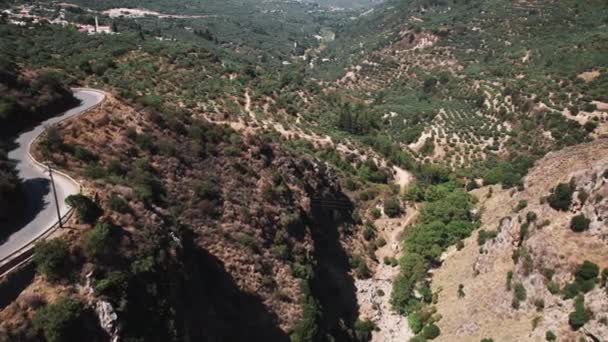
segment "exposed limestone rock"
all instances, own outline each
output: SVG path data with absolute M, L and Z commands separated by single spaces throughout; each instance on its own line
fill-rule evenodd
M 96 314 L 99 319 L 100 325 L 108 334 L 110 337 L 110 341 L 114 342 L 118 342 L 119 338 L 118 317 L 113 307 L 110 303 L 105 301 L 100 300 L 96 302 L 95 309 Z

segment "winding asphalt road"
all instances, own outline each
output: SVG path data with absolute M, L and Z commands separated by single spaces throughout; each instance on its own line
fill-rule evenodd
M 0 262 L 44 233 L 57 222 L 57 214 L 50 182 L 48 171 L 34 162 L 31 158 L 29 152 L 31 143 L 48 127 L 66 119 L 80 114 L 99 103 L 104 99 L 103 93 L 89 89 L 74 89 L 74 96 L 80 100 L 81 104 L 61 114 L 43 122 L 31 130 L 23 133 L 15 140 L 16 148 L 8 153 L 9 159 L 15 162 L 19 177 L 23 180 L 28 206 L 27 211 L 28 215 L 20 225 L 16 231 L 0 244 Z M 56 186 L 61 215 L 66 214 L 69 208 L 65 203 L 65 198 L 79 192 L 79 186 L 72 180 L 54 171 L 53 176 Z

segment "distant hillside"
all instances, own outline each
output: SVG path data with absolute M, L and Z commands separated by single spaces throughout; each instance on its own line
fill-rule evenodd
M 322 6 L 334 7 L 338 8 L 351 9 L 356 9 L 367 8 L 375 6 L 381 3 L 384 0 L 303 0 L 309 3 L 318 4 Z

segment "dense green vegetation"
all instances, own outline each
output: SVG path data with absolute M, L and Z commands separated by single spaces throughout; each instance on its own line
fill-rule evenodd
M 404 254 L 399 261 L 400 272 L 393 285 L 393 290 L 391 294 L 391 303 L 398 312 L 411 317 L 408 321 L 413 330 L 422 331 L 422 336 L 429 338 L 437 333 L 431 316 L 428 312 L 427 304 L 431 303 L 432 297 L 429 286 L 425 279 L 427 270 L 439 264 L 439 258 L 442 252 L 449 246 L 467 237 L 478 225 L 478 218 L 471 214 L 474 202 L 473 198 L 462 189 L 462 185 L 452 181 L 434 183 L 417 183 L 416 191 L 424 194 L 425 202 L 422 206 L 418 222 L 408 228 L 402 242 Z M 422 298 L 416 297 L 415 292 L 422 294 Z
M 46 341 L 51 342 L 56 342 L 80 340 L 86 337 L 86 331 L 83 326 L 82 318 L 84 310 L 83 303 L 73 299 L 63 297 L 58 299 L 53 303 L 45 306 L 37 310 L 33 318 L 34 326 L 38 329 L 43 331 Z
M 67 241 L 58 238 L 46 241 L 41 241 L 35 246 L 34 250 L 33 261 L 37 268 L 37 271 L 46 276 L 50 281 L 58 280 L 65 276 L 70 271 L 69 248 Z

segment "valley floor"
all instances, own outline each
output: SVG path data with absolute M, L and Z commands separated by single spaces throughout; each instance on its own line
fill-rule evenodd
M 357 290 L 357 300 L 359 304 L 360 316 L 364 319 L 368 319 L 376 324 L 378 331 L 373 331 L 372 341 L 377 342 L 406 341 L 414 336 L 408 326 L 406 317 L 395 312 L 390 303 L 393 281 L 399 273 L 399 267 L 384 262 L 385 258 L 399 258 L 401 254 L 401 237 L 406 227 L 412 223 L 418 214 L 417 207 L 407 208 L 404 216 L 396 218 L 383 217 L 373 222 L 379 236 L 385 239 L 386 244 L 378 249 L 375 253 L 378 263 L 371 278 L 367 279 L 357 279 L 355 283 Z

